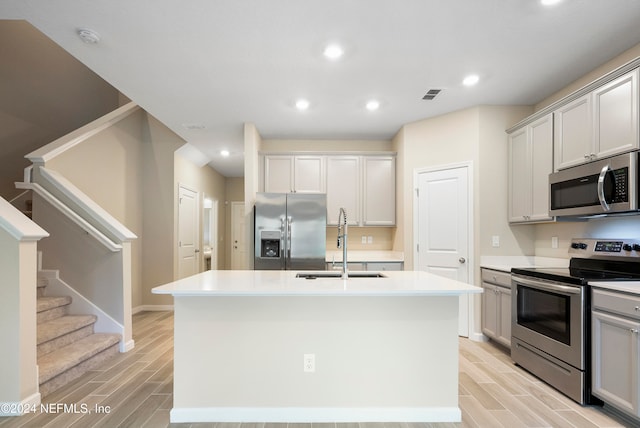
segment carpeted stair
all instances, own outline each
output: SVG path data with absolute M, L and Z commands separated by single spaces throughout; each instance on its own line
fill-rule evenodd
M 69 306 L 71 302 L 71 298 L 67 296 L 45 296 L 46 280 L 40 278 L 38 282 L 37 315 L 37 349 L 39 373 L 40 392 L 43 397 L 75 379 L 87 371 L 94 369 L 107 359 L 118 353 L 120 336 L 116 334 L 94 333 L 94 325 L 97 318 L 93 315 L 69 315 Z

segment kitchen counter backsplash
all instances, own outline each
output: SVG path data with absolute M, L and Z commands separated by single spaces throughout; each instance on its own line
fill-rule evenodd
M 568 267 L 569 263 L 569 259 L 544 257 L 528 256 L 481 256 L 480 265 L 482 268 L 486 268 L 508 272 L 515 267 Z
M 404 262 L 404 253 L 396 251 L 388 251 L 378 250 L 380 251 L 348 250 L 348 261 L 353 263 L 372 262 Z M 342 262 L 342 250 L 326 251 L 326 262 L 333 262 L 331 261 Z

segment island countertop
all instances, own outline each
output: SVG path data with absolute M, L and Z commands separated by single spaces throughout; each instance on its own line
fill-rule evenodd
M 390 296 L 446 296 L 481 293 L 482 288 L 421 271 L 384 271 L 384 278 L 350 278 L 346 280 L 338 278 L 324 278 L 312 279 L 296 278 L 297 271 L 227 270 L 211 270 L 156 287 L 151 291 L 155 294 L 170 294 L 176 297 L 181 296 Z

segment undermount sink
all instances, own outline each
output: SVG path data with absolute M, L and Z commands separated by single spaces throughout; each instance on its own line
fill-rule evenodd
M 335 278 L 339 279 L 343 276 L 341 272 L 309 272 L 307 273 L 297 273 L 296 278 L 312 279 L 325 278 Z M 386 276 L 378 272 L 358 272 L 348 272 L 348 278 L 386 278 Z

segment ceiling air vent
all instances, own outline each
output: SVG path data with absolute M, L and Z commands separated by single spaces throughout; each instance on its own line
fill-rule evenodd
M 432 100 L 442 91 L 439 89 L 431 89 L 424 95 L 422 99 L 425 100 Z

